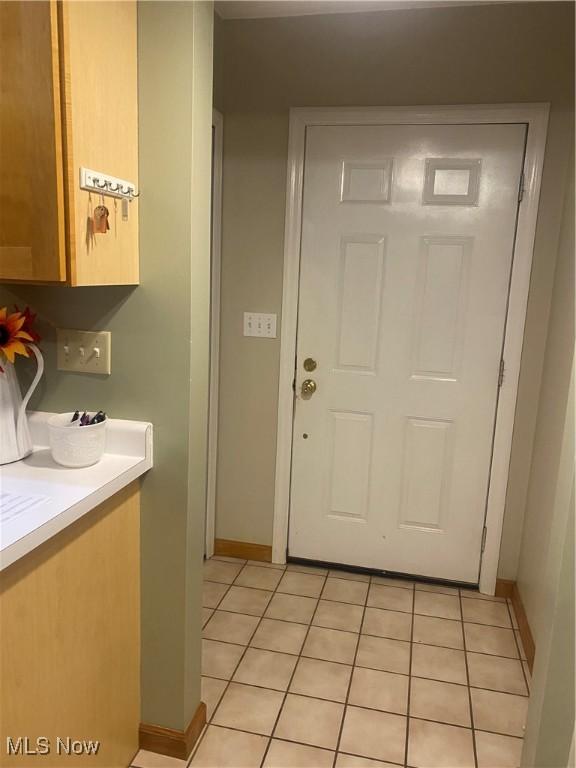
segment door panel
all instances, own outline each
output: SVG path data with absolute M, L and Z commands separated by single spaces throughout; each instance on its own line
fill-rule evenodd
M 330 412 L 331 428 L 331 463 L 329 479 L 329 490 L 330 498 L 329 515 L 340 516 L 349 519 L 367 521 L 372 457 L 373 418 L 371 414 L 336 412 Z
M 497 395 L 497 387 L 513 250 L 519 184 L 526 134 L 526 125 L 404 126 L 315 126 L 307 129 L 302 220 L 301 262 L 289 547 L 292 556 L 476 583 L 478 574 Z M 305 397 L 301 395 L 302 380 L 313 377 L 318 391 Z M 315 371 L 306 373 L 302 363 L 309 356 L 319 363 Z
M 342 255 L 340 273 L 338 280 L 340 295 L 338 318 L 339 332 L 336 365 L 339 369 L 375 373 L 380 327 L 379 323 L 384 265 L 384 238 L 367 236 L 363 239 L 358 236 L 342 239 Z
M 419 418 L 409 418 L 405 420 L 403 441 L 402 490 L 399 520 L 399 526 L 417 528 L 422 530 L 439 531 L 445 530 L 443 517 L 446 507 L 447 478 L 451 472 L 451 464 L 452 422 L 440 420 L 433 421 Z
M 469 253 L 473 244 L 469 238 L 422 238 L 420 260 L 417 271 L 417 277 L 415 323 L 412 337 L 413 351 L 413 367 L 411 376 L 437 380 L 456 380 L 460 369 L 463 348 L 468 292 Z

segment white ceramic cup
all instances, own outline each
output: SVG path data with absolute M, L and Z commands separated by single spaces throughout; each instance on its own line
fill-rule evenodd
M 107 420 L 91 425 L 79 426 L 78 422 L 72 422 L 73 412 L 54 415 L 48 423 L 50 447 L 54 461 L 63 466 L 74 468 L 86 467 L 97 463 L 101 458 L 105 449 Z M 96 413 L 88 413 L 91 419 Z

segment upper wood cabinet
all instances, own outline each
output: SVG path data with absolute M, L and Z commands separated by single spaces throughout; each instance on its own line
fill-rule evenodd
M 47 0 L 0 0 L 0 280 L 7 282 L 49 282 L 74 286 L 138 284 L 138 201 L 130 202 L 127 221 L 122 218 L 121 204 L 106 196 L 103 203 L 109 208 L 109 232 L 89 238 L 87 221 L 101 200 L 98 195 L 79 189 L 79 174 L 82 166 L 138 184 L 137 40 L 136 0 L 92 0 L 87 2 Z

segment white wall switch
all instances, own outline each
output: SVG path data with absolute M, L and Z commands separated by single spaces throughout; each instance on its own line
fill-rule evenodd
M 246 336 L 272 338 L 276 338 L 276 331 L 277 315 L 273 314 L 246 312 L 244 314 L 244 330 L 243 335 Z
M 63 329 L 57 329 L 57 366 L 58 370 L 97 374 L 111 374 L 111 333 L 106 331 L 87 331 Z

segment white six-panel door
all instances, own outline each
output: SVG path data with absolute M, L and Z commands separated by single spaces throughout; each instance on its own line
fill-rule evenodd
M 524 124 L 478 125 L 313 126 L 307 128 L 304 183 L 289 544 L 291 556 L 475 583 L 478 578 L 500 367 L 526 131 Z M 315 393 L 302 396 L 302 383 L 310 378 L 317 386 Z M 315 371 L 304 370 L 307 358 L 316 361 Z

